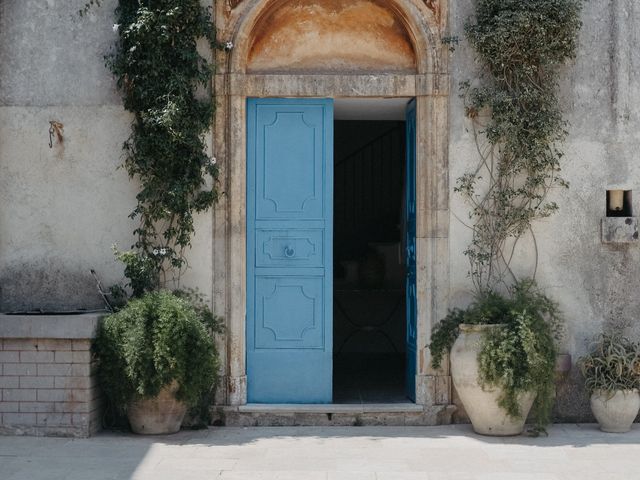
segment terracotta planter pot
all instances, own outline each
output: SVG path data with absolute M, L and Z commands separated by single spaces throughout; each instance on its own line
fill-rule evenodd
M 471 325 L 461 324 L 460 329 L 460 334 L 453 346 L 450 355 L 452 380 L 455 388 L 471 421 L 475 432 L 483 435 L 500 436 L 518 435 L 523 432 L 526 418 L 536 397 L 535 393 L 522 394 L 518 402 L 523 418 L 515 419 L 508 415 L 505 410 L 498 405 L 498 399 L 501 394 L 501 389 L 491 388 L 483 389 L 479 382 L 478 368 L 479 370 L 478 356 L 484 334 L 487 330 L 502 327 L 502 325 Z
M 127 412 L 132 431 L 138 434 L 169 434 L 179 432 L 183 420 L 187 410 L 187 406 L 182 402 L 175 399 L 175 392 L 179 389 L 175 381 L 161 390 L 158 396 L 152 398 L 135 400 L 130 402 Z
M 640 409 L 640 393 L 636 390 L 618 390 L 614 392 L 610 392 L 599 390 L 591 395 L 590 403 L 592 411 L 600 425 L 600 429 L 605 432 L 614 433 L 621 433 L 628 432 Z

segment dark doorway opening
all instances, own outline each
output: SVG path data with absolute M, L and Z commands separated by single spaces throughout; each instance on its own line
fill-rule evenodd
M 406 330 L 405 283 L 403 253 L 403 220 L 406 134 L 404 120 L 336 120 L 334 127 L 334 313 L 333 318 L 334 348 L 333 403 L 387 403 L 406 402 L 405 389 L 405 352 Z

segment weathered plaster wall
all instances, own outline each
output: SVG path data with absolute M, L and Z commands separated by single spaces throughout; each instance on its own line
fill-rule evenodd
M 118 166 L 121 161 L 121 147 L 129 132 L 129 115 L 124 111 L 112 77 L 105 67 L 103 57 L 108 54 L 115 39 L 113 13 L 116 1 L 108 0 L 84 19 L 75 15 L 85 0 L 1 0 L 0 5 L 0 310 L 101 308 L 103 304 L 89 269 L 94 268 L 106 286 L 122 279 L 122 267 L 112 258 L 111 245 L 117 242 L 122 250 L 130 247 L 135 224 L 127 218 L 135 203 L 136 186 Z M 199 224 L 192 259 L 191 281 L 209 295 L 211 281 L 210 216 L 204 216 Z M 49 120 L 64 123 L 64 142 L 49 149 Z
M 559 302 L 567 321 L 567 329 L 562 348 L 576 360 L 586 349 L 590 340 L 602 329 L 615 325 L 629 326 L 629 334 L 640 335 L 640 244 L 605 245 L 601 241 L 600 221 L 605 215 L 605 191 L 613 187 L 634 190 L 634 215 L 640 211 L 640 159 L 638 155 L 640 148 L 640 84 L 639 80 L 640 54 L 637 47 L 640 34 L 635 27 L 640 21 L 640 8 L 635 1 L 611 0 L 603 2 L 585 2 L 582 18 L 584 23 L 580 36 L 580 48 L 577 58 L 562 69 L 559 97 L 570 125 L 563 166 L 563 176 L 571 184 L 570 189 L 554 191 L 551 196 L 560 206 L 560 213 L 535 225 L 535 239 L 540 253 L 536 279 L 548 294 Z M 470 283 L 466 276 L 469 264 L 461 253 L 468 243 L 470 231 L 463 225 L 468 212 L 459 195 L 451 193 L 451 305 L 462 305 L 468 300 Z M 457 178 L 475 164 L 478 158 L 470 133 L 470 125 L 463 115 L 463 106 L 459 98 L 452 96 L 450 106 L 450 176 L 452 189 Z M 558 392 L 558 414 L 565 419 L 583 419 L 589 416 L 588 401 L 582 389 L 580 376 L 575 368 Z M 451 69 L 453 88 L 460 81 L 474 78 L 473 56 L 468 44 L 463 41 L 452 57 Z M 472 13 L 473 1 L 451 1 L 451 33 L 462 35 L 464 22 Z M 530 275 L 535 264 L 531 238 L 523 242 L 514 264 L 520 275 Z
M 129 115 L 123 110 L 112 78 L 102 61 L 114 39 L 112 10 L 117 0 L 108 0 L 84 20 L 73 16 L 85 0 L 1 0 L 0 5 L 0 309 L 101 307 L 89 269 L 94 267 L 107 285 L 121 279 L 122 269 L 113 259 L 109 246 L 116 241 L 123 249 L 131 245 L 133 224 L 126 219 L 135 202 L 136 185 L 119 169 L 121 144 L 128 134 Z M 561 304 L 568 323 L 562 349 L 576 357 L 585 351 L 588 340 L 603 327 L 621 323 L 640 335 L 640 245 L 603 245 L 600 240 L 600 219 L 605 213 L 605 189 L 615 187 L 634 190 L 634 211 L 640 213 L 640 125 L 639 38 L 640 6 L 628 0 L 585 2 L 579 57 L 563 69 L 560 99 L 571 123 L 563 171 L 572 188 L 553 193 L 561 208 L 560 213 L 535 225 L 536 242 L 540 253 L 537 276 L 540 285 Z M 441 285 L 434 277 L 438 298 L 448 298 L 450 306 L 463 305 L 471 298 L 467 259 L 462 254 L 469 240 L 469 231 L 464 225 L 468 209 L 452 190 L 456 178 L 476 164 L 477 156 L 461 101 L 454 92 L 449 98 L 449 139 L 438 140 L 449 144 L 450 198 L 438 200 L 437 212 L 451 208 L 448 241 L 444 233 L 437 233 L 440 243 L 449 241 L 450 282 Z M 224 210 L 232 195 L 223 197 L 219 214 L 200 217 L 186 282 L 210 294 L 213 288 L 222 310 L 239 317 L 242 306 L 229 306 L 229 298 L 241 298 L 242 277 L 232 273 L 224 249 L 240 252 L 244 246 L 224 244 L 226 232 L 242 230 L 241 223 L 227 223 L 232 213 Z M 253 48 L 253 69 L 283 68 L 267 59 L 281 58 L 290 51 L 279 44 L 301 26 L 276 23 L 277 12 L 272 14 L 278 29 L 273 33 L 265 32 Z M 558 412 L 565 419 L 583 418 L 589 414 L 576 370 L 560 390 Z M 469 46 L 463 41 L 451 57 L 452 93 L 460 80 L 474 79 L 476 67 Z M 386 27 L 392 41 L 384 47 L 398 52 L 397 67 L 408 68 L 412 54 L 385 14 L 371 19 Z M 463 24 L 472 13 L 473 0 L 449 1 L 450 34 L 462 35 Z M 232 333 L 226 353 L 229 369 L 237 368 L 243 329 Z M 532 270 L 531 240 L 524 241 L 514 267 L 525 276 Z M 49 120 L 59 120 L 65 125 L 63 146 L 48 147 Z M 220 111 L 230 108 L 242 119 L 242 102 L 233 97 L 228 106 L 220 99 Z M 298 87 L 306 80 L 270 77 L 262 80 Z M 234 23 L 250 0 L 244 0 L 227 18 Z M 221 247 L 212 248 L 212 221 L 216 224 Z M 241 152 L 243 142 L 235 137 L 240 125 L 233 125 L 229 134 Z M 215 132 L 218 144 L 227 142 L 223 129 Z M 326 12 L 312 18 L 320 25 L 331 15 Z M 347 91 L 350 83 L 337 78 L 334 85 Z M 439 15 L 439 3 L 429 0 L 426 5 Z M 298 0 L 285 5 L 311 5 L 311 0 Z M 342 42 L 343 53 L 353 46 L 351 42 Z M 335 0 L 336 8 L 346 8 L 347 3 Z M 310 63 L 301 62 L 298 66 L 303 73 Z M 385 82 L 370 80 L 373 89 Z M 223 168 L 244 171 L 238 166 L 230 165 Z M 440 118 L 429 111 L 424 118 Z M 354 23 L 338 24 L 343 30 Z M 224 159 L 223 148 L 217 154 Z
M 381 72 L 415 71 L 415 55 L 406 31 L 394 13 L 380 1 L 362 0 L 331 0 L 320 2 L 313 0 L 297 0 L 285 3 L 265 16 L 261 21 L 250 51 L 248 66 L 249 72 L 307 72 L 311 71 L 332 72 L 364 71 Z

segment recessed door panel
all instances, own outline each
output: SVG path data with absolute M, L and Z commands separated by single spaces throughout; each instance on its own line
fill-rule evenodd
M 256 113 L 259 131 L 255 138 L 257 159 L 256 168 L 256 219 L 324 219 L 323 205 L 324 198 L 323 186 L 326 179 L 324 168 L 325 153 L 323 119 L 318 117 L 313 109 L 300 109 L 293 105 L 282 105 L 278 111 L 267 105 L 258 105 Z
M 256 267 L 324 267 L 324 229 L 261 229 L 256 232 Z
M 290 277 L 257 277 L 256 282 L 256 293 L 257 297 L 256 310 L 255 336 L 257 349 L 302 348 L 324 348 L 323 293 L 323 277 Z

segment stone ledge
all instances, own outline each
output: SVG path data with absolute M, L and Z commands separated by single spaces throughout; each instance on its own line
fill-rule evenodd
M 228 77 L 230 84 L 230 96 L 302 96 L 321 97 L 360 96 L 362 91 L 366 91 L 368 96 L 399 96 L 403 97 L 426 96 L 449 96 L 450 77 L 448 73 L 428 73 L 424 74 L 408 73 L 356 73 L 352 74 L 336 73 L 331 74 L 323 73 L 303 73 L 291 74 L 273 72 L 269 73 L 233 73 L 228 76 L 222 73 L 218 73 L 215 80 L 217 85 L 223 85 Z
M 100 319 L 104 317 L 105 313 L 92 313 L 72 315 L 22 315 L 0 314 L 0 338 L 32 338 L 55 339 L 90 339 L 95 338 Z
M 246 411 L 251 405 L 239 407 L 211 407 L 212 421 L 213 425 L 240 426 L 244 427 L 251 426 L 431 426 L 451 423 L 451 416 L 456 407 L 452 405 L 442 405 L 427 407 L 412 405 L 420 410 L 406 411 L 392 411 L 366 412 L 362 411 L 362 405 L 349 405 L 351 412 L 346 408 L 338 413 L 334 413 L 325 411 L 305 412 L 298 408 L 291 410 L 289 405 L 285 406 L 279 410 L 272 405 L 266 406 L 264 410 L 256 411 Z M 406 407 L 406 404 L 398 404 Z
M 231 408 L 239 412 L 248 413 L 318 413 L 322 414 L 345 413 L 357 414 L 362 413 L 400 413 L 423 412 L 424 406 L 406 402 L 406 403 L 372 404 L 248 404 Z

